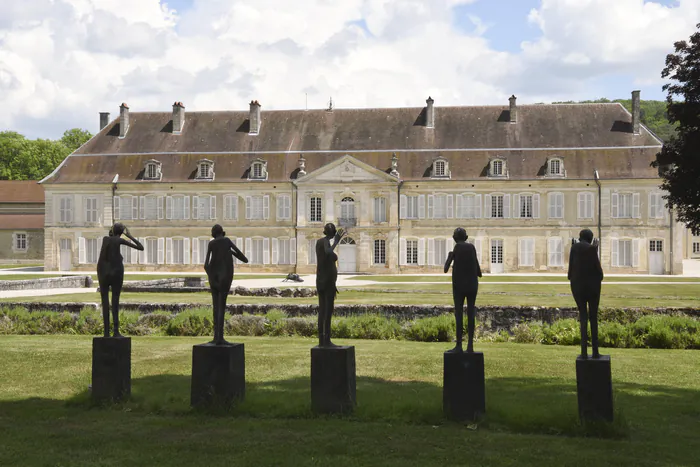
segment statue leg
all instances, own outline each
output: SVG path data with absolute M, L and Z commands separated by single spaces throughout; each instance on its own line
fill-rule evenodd
M 456 352 L 462 352 L 463 332 L 463 308 L 465 296 L 459 291 L 453 290 L 454 311 L 456 324 L 456 345 L 453 350 Z
M 120 337 L 122 336 L 119 331 L 119 306 L 120 296 L 122 285 L 123 280 L 118 280 L 116 284 L 112 285 L 112 313 L 114 329 L 113 336 L 116 337 Z
M 325 345 L 331 347 L 335 346 L 331 341 L 331 329 L 332 315 L 334 308 L 334 302 L 336 293 L 334 289 L 333 291 L 328 291 L 326 298 L 326 308 L 324 316 L 324 323 Z
M 576 300 L 578 305 L 580 321 L 581 347 L 581 355 L 583 358 L 587 358 L 587 346 L 588 334 L 587 336 L 588 322 L 587 303 L 585 298 L 579 296 Z
M 109 286 L 107 283 L 106 285 L 100 284 L 100 290 L 102 306 L 103 317 L 104 325 L 104 337 L 110 337 L 110 313 L 109 290 Z
M 596 291 L 598 292 L 593 293 L 589 301 L 589 316 L 591 327 L 591 334 L 592 354 L 593 358 L 597 358 L 601 355 L 599 354 L 598 341 L 598 327 L 597 314 L 599 305 L 600 295 L 600 291 Z
M 319 304 L 318 311 L 318 330 L 319 346 L 324 346 L 325 342 L 324 326 L 325 318 L 324 320 L 325 308 L 325 294 L 322 290 L 318 289 L 318 300 Z
M 228 291 L 230 287 L 227 287 L 219 290 L 218 305 L 217 309 L 218 319 L 218 324 L 219 344 L 227 344 L 227 342 L 224 338 L 224 324 L 226 309 L 226 304 L 228 295 Z
M 467 306 L 468 328 L 468 339 L 467 352 L 473 352 L 473 342 L 475 330 L 475 314 L 476 310 L 475 305 L 476 297 L 477 293 L 475 292 L 467 294 Z
M 214 334 L 213 338 L 212 343 L 216 343 L 219 338 L 218 334 L 219 324 L 219 314 L 217 310 L 218 306 L 218 289 L 211 288 L 212 301 L 213 313 L 213 320 Z

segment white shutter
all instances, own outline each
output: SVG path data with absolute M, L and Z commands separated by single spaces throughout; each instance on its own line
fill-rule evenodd
M 611 238 L 611 261 L 612 267 L 618 267 L 619 265 L 619 240 L 615 238 Z
M 657 218 L 657 194 L 655 193 L 649 193 L 648 200 L 649 209 L 648 210 L 648 218 L 653 219 Z
M 619 197 L 617 193 L 612 193 L 611 196 L 611 217 L 614 218 L 618 218 L 619 216 Z
M 477 218 L 481 218 L 482 206 L 482 198 L 481 194 L 477 194 L 474 198 L 474 217 Z
M 510 218 L 510 196 L 508 195 L 504 195 L 503 198 L 503 214 L 504 218 Z M 519 211 L 519 205 L 514 208 Z
M 145 219 L 145 196 L 140 196 L 139 199 L 139 218 L 141 219 Z
M 167 239 L 166 237 L 166 264 L 172 264 L 173 260 L 173 249 L 172 238 L 168 237 Z
M 633 193 L 632 198 L 632 217 L 635 218 L 639 218 L 641 217 L 640 210 L 640 193 Z
M 296 238 L 291 238 L 290 241 L 290 262 L 292 265 L 296 265 L 296 260 L 297 262 L 296 255 Z
M 164 196 L 158 196 L 157 201 L 157 216 L 159 220 L 163 219 L 164 215 L 163 200 Z
M 448 195 L 447 196 L 447 218 L 453 218 L 455 217 L 454 212 L 454 195 L 450 194 Z
M 484 218 L 491 218 L 492 212 L 492 197 L 489 193 L 484 196 Z
M 226 220 L 231 218 L 230 213 L 229 215 L 230 211 L 231 202 L 232 200 L 230 195 L 224 195 L 223 198 L 223 219 Z
M 264 239 L 263 237 L 263 264 L 267 264 L 266 265 L 270 263 L 270 243 L 269 238 L 265 237 Z
M 463 201 L 463 195 L 461 194 L 457 194 L 456 196 L 455 203 L 455 207 L 456 211 L 454 217 L 460 219 L 465 218 L 464 214 Z
M 173 207 L 172 196 L 167 196 L 166 199 L 166 219 L 172 219 L 173 215 Z
M 192 253 L 191 258 L 191 264 L 201 264 L 199 257 L 199 239 L 195 237 L 191 239 L 191 249 Z
M 557 247 L 556 242 L 557 238 L 552 237 L 548 239 L 548 266 L 552 266 L 556 264 L 557 264 L 556 257 L 556 253 Z
M 251 219 L 252 215 L 252 206 L 251 204 L 252 200 L 251 196 L 246 196 L 245 198 L 246 208 L 246 212 L 245 219 Z
M 577 214 L 577 218 L 580 219 L 586 218 L 586 193 L 580 191 L 577 195 L 577 203 L 578 209 Z
M 533 195 L 533 201 L 532 212 L 533 218 L 539 218 L 540 216 L 540 194 L 537 193 Z
M 139 198 L 135 196 L 131 196 L 132 214 L 132 219 L 135 220 L 139 219 Z
M 556 216 L 556 200 L 557 194 L 555 193 L 549 193 L 548 196 L 548 217 L 551 218 L 555 218 Z
M 138 255 L 139 251 L 138 250 L 129 248 L 131 257 L 130 261 L 132 264 L 136 264 L 138 261 Z
M 242 251 L 245 255 L 245 251 L 243 238 L 237 237 L 234 243 L 238 249 Z M 240 264 L 241 262 L 235 256 L 234 259 L 234 264 Z
M 519 266 L 523 266 L 525 261 L 524 254 L 525 256 L 525 247 L 524 243 L 525 239 L 521 238 L 518 242 L 518 264 Z
M 433 238 L 429 238 L 428 241 L 428 264 L 430 265 L 434 265 L 436 264 L 435 257 L 435 239 Z
M 189 196 L 184 196 L 184 214 L 183 218 L 186 219 L 190 219 L 190 196 L 188 195 Z
M 593 209 L 595 195 L 592 193 L 588 193 L 586 197 L 586 212 L 588 216 L 588 218 L 593 218 L 594 216 L 593 211 L 594 213 L 594 207 Z
M 276 265 L 277 263 L 278 265 L 278 258 L 279 240 L 276 238 L 272 238 L 271 241 L 271 249 L 272 255 L 271 263 Z
M 405 238 L 401 238 L 400 241 L 400 251 L 399 264 L 402 265 L 406 265 L 407 263 L 407 243 Z
M 420 238 L 418 241 L 418 265 L 422 265 L 421 266 L 425 264 L 425 238 Z
M 190 250 L 190 238 L 184 238 L 183 241 L 183 264 L 190 264 L 190 257 L 191 259 Z
M 521 196 L 518 194 L 514 194 L 513 197 L 513 213 L 512 217 L 515 218 L 520 218 L 521 210 Z M 506 216 L 505 215 L 505 199 L 509 197 L 505 194 L 504 197 L 504 217 L 508 217 Z
M 199 219 L 199 196 L 196 195 L 192 197 L 192 219 Z
M 433 219 L 434 217 L 434 195 L 427 195 L 427 218 L 429 219 Z
M 641 244 L 640 239 L 633 239 L 632 242 L 632 267 L 636 267 L 635 268 L 639 266 L 640 254 L 640 248 Z
M 139 251 L 139 256 L 138 260 L 140 264 L 145 264 L 147 256 L 145 255 L 147 254 L 146 247 L 146 238 L 140 237 L 138 240 L 144 247 L 143 251 Z
M 475 247 L 477 260 L 481 265 L 482 245 L 481 239 L 477 238 L 476 238 L 472 240 Z
M 252 238 L 245 238 L 245 247 L 244 254 L 248 257 L 249 261 L 252 261 L 253 252 L 252 251 Z
M 284 200 L 284 196 L 278 195 L 276 199 L 276 220 L 279 220 L 284 219 L 284 206 L 283 204 Z M 273 259 L 273 263 L 273 264 L 277 264 L 274 261 Z M 274 254 L 273 252 L 273 256 L 274 258 Z
M 86 262 L 86 242 L 84 237 L 79 237 L 78 240 L 79 252 L 78 257 L 79 255 L 79 264 L 85 264 Z
M 114 208 L 113 217 L 114 220 L 118 220 L 121 218 L 120 215 L 120 196 L 114 196 L 113 199 Z M 63 203 L 63 199 L 61 199 L 61 203 Z
M 400 195 L 400 219 L 405 219 L 407 216 L 407 196 L 405 195 Z
M 165 256 L 164 254 L 165 246 L 165 239 L 161 237 L 162 238 L 158 238 L 157 243 L 157 263 L 160 264 L 164 264 L 164 260 Z
M 419 219 L 425 219 L 426 216 L 425 195 L 419 195 L 418 198 L 418 215 Z
M 263 219 L 267 220 L 269 217 L 269 195 L 264 195 L 263 200 Z
M 216 215 L 216 196 L 212 195 L 211 197 L 210 195 L 210 218 L 211 220 L 215 220 L 217 216 Z

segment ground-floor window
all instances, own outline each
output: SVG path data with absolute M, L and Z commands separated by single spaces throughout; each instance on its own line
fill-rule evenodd
M 28 246 L 27 238 L 27 234 L 25 233 L 15 233 L 14 236 L 14 249 L 17 251 L 26 251 Z
M 618 266 L 623 267 L 632 267 L 632 253 L 633 255 L 632 246 L 632 240 L 618 240 Z
M 308 264 L 311 265 L 315 265 L 316 263 L 316 250 L 315 250 L 317 239 L 309 239 L 308 244 Z
M 278 242 L 277 260 L 277 264 L 291 264 L 291 256 L 290 243 L 290 239 L 279 239 Z
M 157 238 L 147 238 L 144 246 L 145 248 L 145 264 L 157 264 L 157 255 L 158 251 Z
M 448 255 L 447 248 L 447 239 L 434 239 L 433 261 L 433 265 L 439 266 L 444 265 Z
M 250 256 L 246 255 L 248 258 L 251 264 L 263 264 L 263 238 L 253 238 L 251 242 L 251 247 Z
M 407 254 L 406 259 L 406 264 L 411 264 L 418 265 L 418 240 L 407 240 L 406 245 L 407 250 L 406 251 Z
M 662 252 L 663 250 L 663 241 L 661 240 L 650 240 L 649 243 L 649 251 L 652 252 Z
M 700 242 L 693 242 L 692 246 L 692 250 L 693 254 L 700 254 Z
M 136 262 L 136 256 L 133 252 L 138 250 L 135 250 L 125 245 L 121 245 L 120 248 L 120 252 L 122 256 L 124 265 L 125 264 L 135 264 Z M 133 257 L 133 262 L 132 260 Z
M 179 238 L 173 238 L 172 241 L 172 264 L 185 264 L 184 239 Z
M 85 240 L 86 254 L 86 263 L 92 264 L 96 264 L 98 260 L 99 256 L 101 243 L 101 239 L 91 239 L 89 238 Z
M 382 265 L 386 264 L 386 241 L 383 239 L 374 239 L 374 246 L 373 253 L 374 251 L 373 262 L 376 265 Z

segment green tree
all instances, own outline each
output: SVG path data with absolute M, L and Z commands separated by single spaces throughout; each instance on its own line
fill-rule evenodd
M 670 78 L 671 82 L 664 85 L 662 90 L 667 91 L 667 111 L 669 123 L 677 126 L 677 130 L 664 144 L 652 165 L 661 169 L 663 180 L 661 187 L 669 193 L 667 200 L 675 207 L 679 220 L 695 231 L 700 231 L 700 166 L 700 31 L 691 34 L 690 41 L 679 41 L 674 44 L 675 53 L 667 55 L 664 69 L 660 75 L 664 78 Z M 673 100 L 681 95 L 684 100 Z M 700 23 L 696 26 L 700 30 Z
M 74 128 L 64 132 L 63 137 L 59 140 L 72 152 L 76 150 L 93 136 L 89 131 L 82 129 L 78 128 Z
M 60 141 L 55 141 L 44 139 L 30 140 L 15 132 L 0 132 L 0 179 L 7 180 L 39 180 L 52 172 L 71 151 Z

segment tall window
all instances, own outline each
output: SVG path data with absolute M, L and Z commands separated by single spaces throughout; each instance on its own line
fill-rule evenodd
M 186 210 L 188 211 L 190 209 L 187 209 L 185 197 L 181 195 L 172 196 L 172 214 L 171 219 L 175 220 L 179 220 L 186 219 Z
M 386 210 L 386 198 L 382 197 L 375 197 L 374 200 L 374 223 L 382 223 L 387 221 Z
M 120 248 L 120 252 L 122 256 L 124 265 L 125 264 L 131 264 L 136 262 L 132 260 L 132 251 L 136 251 L 131 248 L 125 245 L 121 245 Z
M 564 199 L 563 193 L 550 193 L 548 198 L 549 200 L 549 218 L 563 218 L 563 197 Z
M 663 199 L 663 194 L 659 192 L 653 192 L 649 194 L 649 218 L 654 219 L 664 218 L 666 209 L 665 202 Z
M 315 265 L 316 263 L 316 249 L 315 251 L 317 239 L 309 239 L 308 244 L 308 264 L 311 265 Z
M 519 205 L 520 213 L 520 217 L 525 218 L 533 218 L 533 195 L 528 195 L 524 194 L 520 196 L 520 207 Z
M 436 238 L 434 241 L 433 264 L 438 266 L 440 265 L 444 265 L 446 259 L 448 254 L 447 251 L 447 243 L 446 239 L 440 239 Z
M 618 265 L 621 267 L 631 267 L 633 264 L 633 257 L 632 259 L 633 251 L 633 244 L 632 240 L 619 240 L 618 245 Z
M 355 218 L 355 203 L 353 197 L 344 197 L 341 201 L 341 216 L 340 214 L 341 219 L 354 220 Z
M 147 238 L 145 245 L 145 258 L 146 264 L 157 264 L 157 252 L 158 254 L 157 238 Z
M 382 265 L 386 264 L 386 241 L 383 239 L 374 239 L 374 250 L 373 263 L 376 265 Z
M 124 220 L 132 220 L 137 219 L 138 215 L 138 198 L 133 196 L 125 195 L 119 197 L 119 219 Z
M 147 220 L 156 220 L 159 218 L 158 211 L 158 196 L 148 195 L 143 198 L 144 205 L 143 210 L 143 218 Z M 161 211 L 162 209 L 162 199 L 161 202 Z
M 68 223 L 72 222 L 73 218 L 73 201 L 72 197 L 68 196 L 63 196 L 59 198 L 59 221 L 63 223 Z
M 491 195 L 491 218 L 504 218 L 504 212 L 503 208 L 504 202 L 504 195 Z
M 419 196 L 407 196 L 406 199 L 407 204 L 406 217 L 408 219 L 418 219 L 419 214 L 418 211 L 418 202 Z
M 99 247 L 101 243 L 101 239 L 88 238 L 85 240 L 86 254 L 86 263 L 92 264 L 96 264 L 99 257 Z
M 502 176 L 504 173 L 504 165 L 502 160 L 493 160 L 491 164 L 491 175 L 494 176 Z
M 172 264 L 184 264 L 185 262 L 184 239 L 172 238 Z
M 519 265 L 521 266 L 530 267 L 534 266 L 534 238 L 521 238 L 519 244 L 520 242 L 519 255 Z
M 234 195 L 226 195 L 224 198 L 224 216 L 225 220 L 237 220 L 238 197 Z
M 315 196 L 310 198 L 310 203 L 309 222 L 322 222 L 322 197 Z
M 15 233 L 14 238 L 14 249 L 17 251 L 26 251 L 28 246 L 27 241 L 27 234 L 25 233 Z
M 548 262 L 549 266 L 555 267 L 559 267 L 563 266 L 563 239 L 560 237 L 552 237 L 548 239 Z
M 693 254 L 700 254 L 700 242 L 693 242 L 692 245 L 692 250 Z
M 278 239 L 277 263 L 282 265 L 291 264 L 291 256 L 290 243 L 290 239 Z
M 479 205 L 480 201 L 480 197 L 478 198 L 474 195 L 457 195 L 457 218 L 466 219 L 471 219 L 476 218 L 480 216 L 480 207 Z
M 581 219 L 593 219 L 593 214 L 594 194 L 590 192 L 579 192 L 577 196 L 578 212 L 577 218 Z
M 194 258 L 197 260 L 197 264 L 205 264 L 206 256 L 208 248 L 209 240 L 200 238 L 193 241 L 198 242 L 198 258 Z
M 264 196 L 252 196 L 248 198 L 250 202 L 249 209 L 249 219 L 255 220 L 259 220 L 264 219 Z
M 617 203 L 613 198 L 612 205 L 612 218 L 632 218 L 632 211 L 633 195 L 630 193 L 618 193 L 611 196 L 617 200 Z
M 84 199 L 85 209 L 85 222 L 90 223 L 94 223 L 98 222 L 98 218 L 97 197 L 87 197 Z
M 277 219 L 291 219 L 291 195 L 279 195 L 277 198 Z
M 407 264 L 418 264 L 418 240 L 407 240 L 406 244 L 407 250 Z
M 213 196 L 204 195 L 196 197 L 196 201 L 195 202 L 193 198 L 193 218 L 200 220 L 208 220 L 213 219 L 211 215 L 212 213 L 212 205 L 216 202 L 212 200 Z M 196 202 L 196 216 L 194 215 L 195 203 Z
M 447 195 L 435 195 L 433 198 L 434 205 L 433 210 L 433 219 L 443 219 L 447 217 Z
M 263 264 L 263 238 L 253 238 L 251 244 L 251 250 L 249 258 L 251 264 Z

